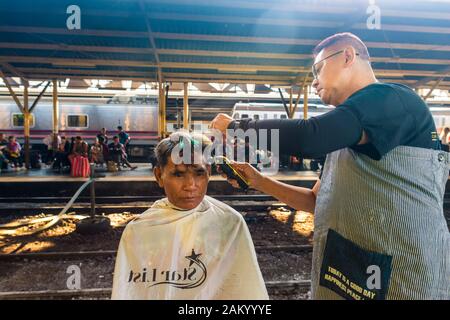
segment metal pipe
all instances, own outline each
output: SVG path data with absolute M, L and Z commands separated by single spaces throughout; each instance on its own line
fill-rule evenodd
M 59 111 L 58 90 L 58 83 L 56 79 L 54 79 L 53 82 L 53 97 L 52 95 L 53 101 L 53 116 L 52 120 L 53 124 L 52 130 L 53 132 L 53 153 L 55 154 L 58 147 L 58 139 L 57 139 L 59 131 L 58 122 L 59 124 Z
M 96 165 L 92 164 L 90 166 L 90 178 L 92 181 L 90 187 L 90 191 L 91 209 L 90 214 L 91 218 L 94 218 L 96 214 L 95 207 L 96 207 L 95 196 L 95 166 Z
M 183 127 L 185 130 L 189 130 L 189 112 L 188 93 L 188 82 L 184 82 L 184 91 L 183 110 Z
M 29 169 L 30 167 L 30 142 L 29 144 L 30 138 L 30 125 L 31 115 L 29 111 L 29 99 L 28 88 L 29 84 L 28 81 L 24 81 L 24 101 L 23 105 L 24 111 L 24 139 L 25 161 L 25 168 Z

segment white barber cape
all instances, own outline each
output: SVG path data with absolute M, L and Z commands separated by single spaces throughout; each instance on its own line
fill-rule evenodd
M 175 207 L 165 198 L 154 203 L 152 207 L 127 225 L 121 238 L 114 271 L 112 299 L 158 299 L 163 300 L 172 299 L 176 300 L 209 299 L 268 299 L 267 291 L 260 271 L 251 237 L 243 217 L 231 207 L 206 195 L 199 206 L 191 210 L 183 210 Z

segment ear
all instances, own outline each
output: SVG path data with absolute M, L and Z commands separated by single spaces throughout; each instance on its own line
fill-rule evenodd
M 356 58 L 356 50 L 351 46 L 350 46 L 345 49 L 344 50 L 345 64 L 346 66 L 350 66 L 355 62 Z
M 159 166 L 155 166 L 153 170 L 154 175 L 159 186 L 162 188 L 164 187 L 164 185 L 162 177 L 162 171 L 160 167 Z

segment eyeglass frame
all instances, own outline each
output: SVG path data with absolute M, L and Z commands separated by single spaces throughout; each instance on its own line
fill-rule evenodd
M 343 52 L 345 52 L 346 49 L 343 49 L 330 55 L 324 58 L 313 64 L 311 68 L 312 68 L 312 72 L 314 79 L 317 79 L 318 75 L 319 75 L 317 70 L 315 66 L 320 63 L 327 59 L 337 55 Z M 357 56 L 359 56 L 359 53 L 357 52 L 354 54 Z

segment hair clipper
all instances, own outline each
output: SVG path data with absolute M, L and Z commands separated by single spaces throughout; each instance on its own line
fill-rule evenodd
M 215 156 L 214 159 L 215 164 L 219 166 L 224 174 L 228 177 L 228 178 L 236 180 L 241 188 L 245 191 L 249 188 L 249 184 L 248 183 L 243 176 L 239 174 L 232 166 L 230 162 L 226 157 L 222 156 Z

